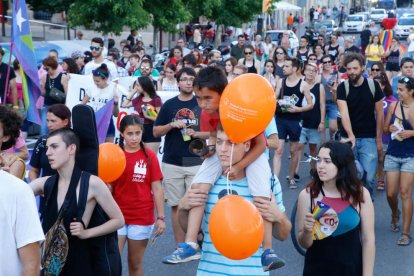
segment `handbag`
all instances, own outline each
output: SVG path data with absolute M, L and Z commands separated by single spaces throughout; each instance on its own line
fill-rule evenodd
M 69 251 L 69 242 L 63 218 L 66 211 L 69 207 L 72 198 L 76 191 L 77 184 L 81 176 L 81 172 L 79 169 L 75 168 L 72 175 L 67 193 L 66 194 L 64 201 L 59 211 L 56 221 L 48 231 L 45 236 L 45 239 L 41 246 L 41 257 L 42 275 L 47 276 L 58 275 L 63 269 L 65 265 Z M 58 175 L 53 175 L 46 180 L 44 188 L 46 199 L 45 207 L 47 207 L 49 201 L 53 190 L 57 188 L 58 182 Z M 42 210 L 42 219 L 44 214 Z
M 50 77 L 48 74 L 47 77 L 49 84 L 50 91 L 49 92 L 49 96 L 50 98 L 58 103 L 64 103 L 66 98 L 66 96 L 64 92 L 54 87 L 54 85 L 50 79 Z

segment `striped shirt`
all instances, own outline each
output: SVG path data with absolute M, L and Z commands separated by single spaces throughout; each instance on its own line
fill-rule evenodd
M 212 187 L 209 193 L 206 205 L 204 217 L 204 225 L 203 230 L 205 234 L 202 250 L 202 256 L 198 266 L 197 275 L 250 275 L 254 276 L 261 275 L 269 275 L 269 273 L 264 273 L 261 264 L 261 255 L 262 251 L 261 247 L 249 258 L 242 260 L 231 260 L 221 255 L 214 246 L 211 240 L 208 229 L 208 223 L 212 209 L 218 200 L 218 194 L 224 189 L 226 189 L 226 178 L 222 175 Z M 236 190 L 237 194 L 253 202 L 253 196 L 250 195 L 248 186 L 247 177 L 232 183 L 232 190 Z M 285 208 L 282 201 L 282 193 L 280 183 L 278 180 L 274 182 L 274 192 L 279 209 L 284 212 Z

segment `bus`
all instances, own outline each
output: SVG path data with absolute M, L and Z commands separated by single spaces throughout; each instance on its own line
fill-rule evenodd
M 392 10 L 396 8 L 396 1 L 394 0 L 378 0 L 377 4 L 377 8 L 380 9 L 384 9 L 388 11 Z

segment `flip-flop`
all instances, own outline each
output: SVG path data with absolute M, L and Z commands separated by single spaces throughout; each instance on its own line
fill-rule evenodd
M 403 233 L 399 239 L 398 238 L 397 245 L 402 246 L 407 246 L 411 244 L 412 240 L 411 236 L 409 234 Z

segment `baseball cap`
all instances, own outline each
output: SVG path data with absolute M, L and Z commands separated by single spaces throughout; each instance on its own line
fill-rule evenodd
M 84 57 L 84 54 L 80 51 L 74 51 L 73 53 L 72 51 L 71 58 L 74 59 L 78 59 L 76 58 Z

